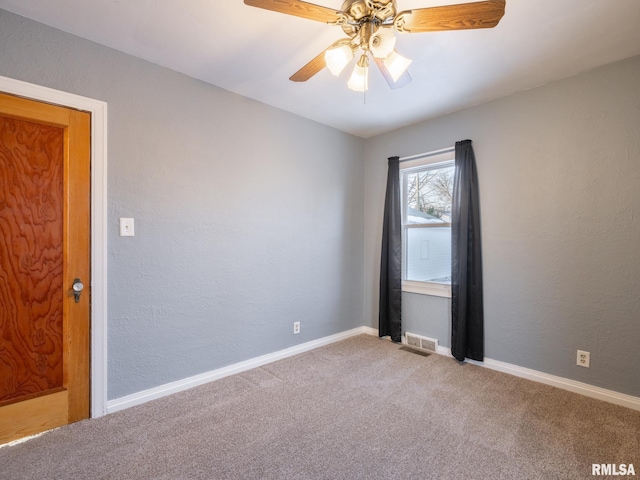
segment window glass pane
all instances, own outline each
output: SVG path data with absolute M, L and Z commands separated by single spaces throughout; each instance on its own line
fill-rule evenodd
M 447 284 L 451 284 L 451 227 L 428 227 L 426 228 L 409 228 L 405 229 L 406 237 L 406 247 L 407 266 L 406 279 L 409 280 Z
M 419 224 L 450 223 L 454 168 L 456 168 L 452 166 L 443 168 L 433 168 L 406 173 L 406 211 L 405 224 Z

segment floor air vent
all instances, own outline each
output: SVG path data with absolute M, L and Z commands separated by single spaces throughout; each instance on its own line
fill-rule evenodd
M 404 346 L 399 348 L 399 350 L 405 351 L 416 354 L 418 355 L 427 357 L 431 355 L 432 354 L 416 347 L 408 346 Z
M 410 346 L 428 352 L 433 353 L 437 353 L 438 340 L 406 332 L 405 335 L 405 343 Z

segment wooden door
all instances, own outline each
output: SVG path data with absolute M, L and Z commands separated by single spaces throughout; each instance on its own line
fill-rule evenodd
M 0 444 L 89 417 L 90 243 L 90 114 L 0 93 Z M 76 277 L 85 285 L 76 304 L 72 286 Z

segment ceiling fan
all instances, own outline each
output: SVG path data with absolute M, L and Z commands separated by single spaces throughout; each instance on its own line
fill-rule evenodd
M 337 77 L 359 50 L 363 50 L 347 85 L 353 90 L 365 92 L 368 88 L 368 68 L 370 55 L 379 68 L 390 87 L 394 90 L 412 81 L 407 69 L 411 61 L 396 52 L 394 30 L 399 33 L 416 33 L 434 31 L 491 28 L 496 26 L 504 14 L 506 0 L 487 0 L 477 2 L 399 11 L 395 0 L 345 0 L 340 11 L 299 0 L 243 0 L 246 5 L 314 20 L 341 27 L 348 38 L 340 38 L 289 78 L 295 82 L 305 82 L 326 67 Z

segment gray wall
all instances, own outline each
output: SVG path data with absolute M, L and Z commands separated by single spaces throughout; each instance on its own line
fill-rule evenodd
M 479 174 L 483 246 L 486 337 L 485 344 L 487 357 L 640 397 L 640 201 L 640 56 L 609 66 L 371 139 L 365 146 L 365 323 L 377 327 L 379 252 L 382 213 L 388 155 L 405 156 L 452 146 L 457 140 L 473 139 Z M 404 295 L 404 328 L 416 333 L 439 338 L 443 345 L 450 346 L 449 299 L 411 294 Z M 591 351 L 591 369 L 576 366 L 576 349 Z
M 103 100 L 109 103 L 109 320 L 109 399 L 119 397 L 362 325 L 377 327 L 379 249 L 387 156 L 413 154 L 447 147 L 462 139 L 472 138 L 478 160 L 484 245 L 487 357 L 640 396 L 640 248 L 640 58 L 629 59 L 588 73 L 364 141 L 0 10 L 0 75 Z M 406 293 L 404 326 L 407 330 L 437 338 L 449 347 L 449 299 Z M 136 238 L 118 238 L 116 225 L 120 216 L 136 217 Z M 574 366 L 577 348 L 592 352 L 589 370 Z M 291 324 L 302 320 L 302 334 L 293 337 Z
M 112 399 L 363 325 L 363 140 L 236 95 L 157 66 L 0 10 L 0 75 L 106 101 L 109 109 L 108 235 L 108 397 Z M 118 237 L 118 217 L 135 217 L 135 238 Z M 293 336 L 293 321 L 301 321 L 301 334 Z

